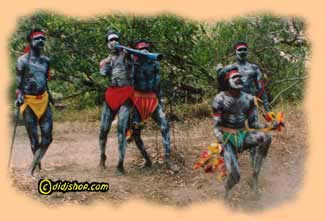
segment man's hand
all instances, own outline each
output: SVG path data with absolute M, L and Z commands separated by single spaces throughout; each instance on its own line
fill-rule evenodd
M 267 113 L 263 115 L 264 119 L 268 122 L 273 122 L 271 121 L 275 120 L 276 117 L 274 112 L 267 112 Z
M 277 130 L 279 127 L 280 126 L 278 122 L 273 122 L 272 125 L 271 129 L 273 130 Z
M 284 128 L 285 127 L 285 123 L 284 122 L 280 122 L 276 121 L 272 124 L 272 128 L 270 129 L 275 130 L 281 131 L 283 127 Z
M 163 106 L 167 104 L 167 99 L 162 97 L 158 97 L 158 101 L 160 105 L 164 105 Z
M 23 93 L 19 90 L 16 90 L 16 105 L 19 106 L 23 104 L 24 102 L 24 97 Z
M 218 63 L 215 69 L 218 74 L 220 71 L 223 67 L 224 66 L 220 63 Z
M 52 105 L 55 106 L 55 101 L 51 93 L 48 91 L 49 96 L 49 100 Z

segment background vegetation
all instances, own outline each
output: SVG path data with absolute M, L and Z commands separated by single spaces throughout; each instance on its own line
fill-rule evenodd
M 225 65 L 235 62 L 233 46 L 237 41 L 246 41 L 249 45 L 249 62 L 257 64 L 262 71 L 270 101 L 274 106 L 278 103 L 297 103 L 303 99 L 304 89 L 304 81 L 307 77 L 305 67 L 308 62 L 310 46 L 305 37 L 305 25 L 302 19 L 295 17 L 278 17 L 270 15 L 258 15 L 242 17 L 234 20 L 209 23 L 187 20 L 176 16 L 167 14 L 151 17 L 138 17 L 122 15 L 99 16 L 89 20 L 83 20 L 42 11 L 29 16 L 21 18 L 18 22 L 17 29 L 13 34 L 10 40 L 11 71 L 14 81 L 16 58 L 21 55 L 26 44 L 26 35 L 33 27 L 41 27 L 48 37 L 44 54 L 51 58 L 51 79 L 49 86 L 56 101 L 55 115 L 57 119 L 63 118 L 72 120 L 76 118 L 76 113 L 82 113 L 91 119 L 98 119 L 100 110 L 103 100 L 103 94 L 110 80 L 99 75 L 99 61 L 108 55 L 108 51 L 105 42 L 105 34 L 110 27 L 120 31 L 121 35 L 121 43 L 130 47 L 137 39 L 148 39 L 154 43 L 153 51 L 163 53 L 165 58 L 161 63 L 162 84 L 166 101 L 167 110 L 183 116 L 187 112 L 195 112 L 198 116 L 208 114 L 212 97 L 217 93 L 216 75 L 215 68 L 218 63 Z M 10 92 L 12 101 L 14 99 L 15 82 Z M 186 111 L 181 111 L 177 112 L 178 108 Z

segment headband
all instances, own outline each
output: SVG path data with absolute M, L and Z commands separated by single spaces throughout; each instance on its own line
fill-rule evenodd
M 238 50 L 240 48 L 247 48 L 247 44 L 243 43 L 242 43 L 235 45 L 235 50 Z
M 110 40 L 114 38 L 120 39 L 118 38 L 120 37 L 116 34 L 111 34 L 108 36 L 108 40 Z
M 32 39 L 34 37 L 38 35 L 44 36 L 45 38 L 45 36 L 44 32 L 34 32 L 30 34 L 30 39 Z
M 145 42 L 140 42 L 136 44 L 135 47 L 137 49 L 145 48 L 149 48 L 150 46 L 150 44 Z
M 238 73 L 239 75 L 239 71 L 235 69 L 234 69 L 230 71 L 225 75 L 224 79 L 227 80 L 231 77 L 231 75 Z

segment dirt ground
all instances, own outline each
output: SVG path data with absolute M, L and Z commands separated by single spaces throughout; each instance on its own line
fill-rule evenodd
M 106 152 L 108 157 L 106 170 L 102 171 L 98 168 L 99 153 L 98 146 L 98 134 L 99 122 L 86 123 L 72 122 L 59 123 L 55 122 L 54 127 L 54 140 L 43 160 L 43 170 L 38 174 L 36 179 L 26 175 L 30 165 L 32 157 L 28 138 L 24 126 L 19 126 L 17 130 L 10 175 L 14 187 L 27 196 L 52 206 L 60 205 L 64 202 L 80 204 L 90 204 L 95 201 L 105 201 L 118 206 L 130 199 L 143 199 L 156 204 L 182 207 L 201 202 L 222 201 L 224 192 L 223 183 L 217 180 L 215 174 L 207 174 L 200 170 L 192 170 L 192 166 L 202 152 L 214 140 L 212 131 L 213 123 L 211 119 L 205 119 L 200 121 L 196 120 L 187 122 L 173 124 L 175 133 L 171 132 L 173 143 L 177 149 L 177 154 L 172 155 L 182 169 L 177 174 L 166 169 L 163 163 L 163 150 L 160 133 L 156 130 L 144 129 L 143 138 L 148 151 L 153 161 L 153 168 L 148 171 L 141 169 L 144 162 L 135 144 L 128 144 L 125 163 L 126 175 L 120 176 L 114 174 L 118 156 L 117 147 L 117 137 L 114 128 L 110 133 Z M 242 210 L 255 211 L 267 209 L 295 199 L 297 192 L 303 188 L 303 179 L 304 163 L 307 151 L 307 142 L 306 127 L 303 117 L 303 111 L 299 108 L 290 108 L 285 111 L 286 123 L 286 129 L 279 133 L 274 133 L 273 140 L 268 156 L 263 166 L 260 176 L 260 186 L 261 196 L 257 197 L 251 192 L 247 183 L 251 173 L 247 153 L 240 155 L 241 181 L 231 192 L 230 199 L 226 204 L 230 207 Z M 110 182 L 110 191 L 103 193 L 79 192 L 57 193 L 47 196 L 40 195 L 37 190 L 37 182 L 40 177 L 56 180 L 73 180 L 95 182 Z

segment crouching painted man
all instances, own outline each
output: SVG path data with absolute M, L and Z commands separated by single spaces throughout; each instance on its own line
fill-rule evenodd
M 23 116 L 24 122 L 31 145 L 32 152 L 34 156 L 30 170 L 30 174 L 33 175 L 37 166 L 41 170 L 41 161 L 45 154 L 52 140 L 52 128 L 53 126 L 51 109 L 49 103 L 49 93 L 47 81 L 49 78 L 49 58 L 40 54 L 45 44 L 45 34 L 39 29 L 34 29 L 28 34 L 27 39 L 29 44 L 23 55 L 18 58 L 16 67 L 17 71 L 17 75 L 18 87 L 16 92 L 17 98 L 17 103 L 20 107 L 20 111 Z M 41 136 L 41 140 L 39 143 L 38 130 L 38 125 L 40 126 Z
M 171 161 L 170 154 L 171 150 L 169 129 L 169 125 L 162 107 L 161 100 L 160 75 L 159 73 L 160 65 L 158 61 L 154 61 L 149 59 L 144 56 L 136 56 L 133 71 L 135 92 L 132 98 L 133 104 L 135 108 L 133 109 L 132 120 L 133 138 L 138 148 L 146 161 L 145 167 L 151 167 L 151 161 L 145 149 L 144 144 L 141 138 L 141 122 L 146 121 L 150 116 L 159 126 L 161 131 L 165 153 L 165 161 L 167 168 L 168 168 L 174 171 L 178 171 L 178 167 L 175 163 Z M 144 53 L 148 53 L 152 43 L 142 40 L 135 43 L 135 49 L 136 49 Z
M 251 187 L 254 192 L 258 194 L 258 178 L 261 168 L 263 160 L 267 155 L 271 142 L 271 136 L 258 129 L 266 128 L 266 125 L 259 124 L 257 120 L 257 110 L 255 98 L 251 95 L 242 91 L 243 87 L 242 75 L 239 72 L 237 67 L 228 70 L 228 72 L 222 75 L 219 75 L 218 80 L 222 90 L 215 97 L 213 103 L 213 116 L 215 123 L 214 133 L 218 141 L 223 147 L 223 155 L 228 175 L 225 186 L 225 198 L 227 198 L 229 192 L 240 179 L 240 170 L 237 155 L 245 150 L 249 150 L 252 154 L 251 160 L 252 174 Z M 249 129 L 245 127 L 245 123 L 246 119 L 248 122 Z
M 118 140 L 119 158 L 117 168 L 117 172 L 120 174 L 124 174 L 124 168 L 123 164 L 124 160 L 126 145 L 126 132 L 131 105 L 131 101 L 130 99 L 133 93 L 133 80 L 131 74 L 131 69 L 132 65 L 129 54 L 123 50 L 115 49 L 115 45 L 119 44 L 119 34 L 114 31 L 109 31 L 106 36 L 106 40 L 108 48 L 111 52 L 107 58 L 103 59 L 100 63 L 100 74 L 106 76 L 110 76 L 111 82 L 110 86 L 105 93 L 105 100 L 101 117 L 99 142 L 100 150 L 100 167 L 105 168 L 106 155 L 105 153 L 108 134 L 115 116 L 118 115 L 118 128 L 117 130 Z

